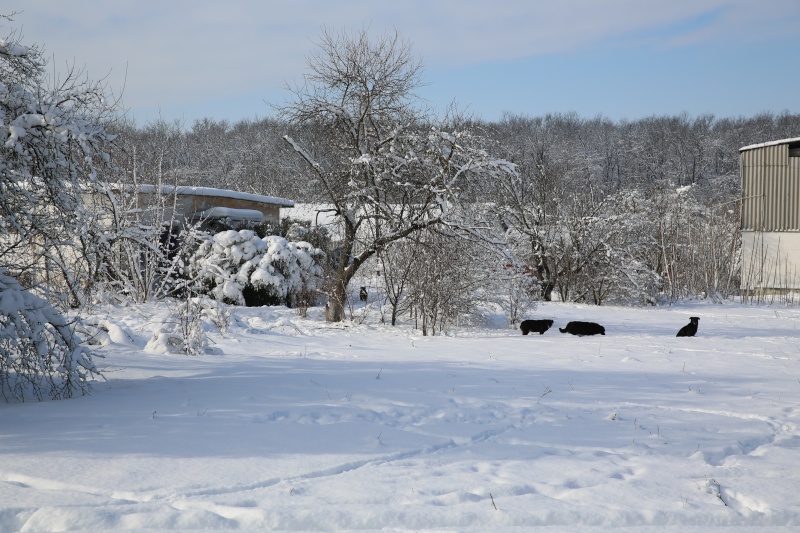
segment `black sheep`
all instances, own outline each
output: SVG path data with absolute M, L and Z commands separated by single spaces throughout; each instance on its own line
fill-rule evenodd
M 605 327 L 593 322 L 570 321 L 565 328 L 559 328 L 560 333 L 568 333 L 581 336 L 586 335 L 597 335 L 595 334 L 605 335 Z
M 541 320 L 523 320 L 520 325 L 521 330 L 523 335 L 527 335 L 531 332 L 538 332 L 540 335 L 547 331 L 553 324 L 553 320 L 545 319 Z
M 690 323 L 682 327 L 677 334 L 676 337 L 693 337 L 697 333 L 699 317 L 690 317 Z

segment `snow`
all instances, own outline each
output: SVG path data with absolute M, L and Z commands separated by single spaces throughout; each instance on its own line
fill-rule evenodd
M 9 56 L 16 57 L 26 56 L 30 51 L 30 47 L 25 46 L 14 43 L 4 39 L 0 39 L 0 54 Z
M 320 164 L 298 143 L 294 139 L 288 135 L 285 135 L 283 138 L 291 145 L 293 149 L 301 155 L 310 165 L 316 169 L 320 169 Z
M 201 211 L 193 213 L 188 216 L 192 220 L 196 220 L 217 219 L 228 218 L 235 222 L 248 221 L 258 223 L 263 222 L 264 217 L 262 211 L 247 209 L 240 209 L 218 206 Z
M 27 130 L 24 128 L 19 126 L 9 125 L 8 130 L 9 134 L 7 139 L 3 145 L 7 148 L 13 148 L 16 144 L 20 138 L 27 136 Z
M 307 319 L 284 307 L 234 308 L 224 337 L 208 322 L 209 353 L 198 356 L 170 354 L 148 344 L 170 319 L 173 303 L 103 308 L 87 320 L 101 331 L 98 364 L 107 380 L 94 383 L 92 395 L 62 401 L 0 404 L 0 531 L 114 531 L 527 531 L 541 525 L 549 531 L 636 531 L 647 525 L 668 531 L 764 531 L 789 530 L 800 525 L 800 342 L 800 308 L 696 303 L 645 309 L 542 303 L 526 318 L 552 318 L 556 324 L 542 336 L 501 328 L 502 318 L 490 315 L 484 327 L 453 329 L 448 336 L 422 337 L 407 324 L 394 328 L 381 324 L 374 303 L 353 309 L 354 322 L 325 324 L 323 308 L 311 308 Z M 606 326 L 606 336 L 577 338 L 557 332 L 570 320 L 593 320 Z M 698 337 L 674 337 L 691 316 L 700 316 Z

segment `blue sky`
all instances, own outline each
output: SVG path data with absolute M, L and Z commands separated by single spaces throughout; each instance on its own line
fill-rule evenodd
M 432 108 L 442 110 L 453 101 L 485 120 L 498 120 L 504 111 L 531 116 L 575 112 L 586 118 L 602 115 L 617 120 L 686 112 L 692 115 L 711 113 L 719 117 L 750 116 L 763 112 L 800 112 L 800 0 L 481 0 L 226 0 L 116 0 L 108 3 L 92 0 L 4 0 L 0 13 L 17 12 L 12 23 L 2 21 L 1 37 L 16 31 L 23 43 L 43 46 L 56 76 L 71 64 L 84 68 L 90 79 L 104 79 L 110 90 L 118 94 L 138 125 L 160 118 L 190 123 L 204 117 L 233 121 L 272 114 L 269 104 L 286 100 L 285 83 L 300 80 L 306 69 L 305 60 L 323 26 L 335 31 L 367 28 L 376 35 L 397 30 L 423 60 L 425 85 L 418 92 Z

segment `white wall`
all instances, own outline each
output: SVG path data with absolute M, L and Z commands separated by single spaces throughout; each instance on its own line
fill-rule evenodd
M 742 231 L 742 268 L 741 289 L 800 289 L 800 232 L 762 232 Z

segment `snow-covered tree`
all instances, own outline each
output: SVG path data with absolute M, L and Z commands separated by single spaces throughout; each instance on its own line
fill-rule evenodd
M 498 217 L 507 230 L 507 235 L 513 254 L 534 268 L 541 284 L 541 297 L 548 302 L 562 277 L 569 269 L 568 258 L 563 251 L 564 232 L 562 222 L 571 206 L 586 207 L 588 203 L 574 196 L 584 194 L 585 188 L 574 183 L 575 172 L 573 163 L 560 132 L 565 127 L 548 115 L 546 120 L 506 115 L 502 121 L 500 142 L 506 151 L 506 156 L 517 164 L 518 173 L 504 175 L 501 179 L 492 183 L 493 187 L 487 193 L 494 202 Z
M 570 258 L 572 270 L 561 280 L 570 287 L 558 287 L 564 299 L 589 302 L 599 305 L 604 303 L 629 304 L 655 304 L 662 286 L 657 271 L 657 256 L 653 253 L 657 248 L 654 232 L 656 224 L 653 220 L 650 201 L 637 191 L 624 190 L 608 197 L 596 207 L 591 216 L 569 219 L 565 221 L 569 243 L 564 247 Z
M 5 397 L 23 399 L 29 392 L 38 397 L 64 398 L 87 389 L 87 381 L 94 369 L 90 358 L 64 317 L 47 301 L 32 291 L 65 301 L 58 296 L 76 296 L 90 280 L 83 276 L 82 259 L 75 249 L 76 236 L 82 232 L 88 216 L 81 197 L 98 185 L 108 162 L 107 144 L 112 140 L 103 125 L 111 110 L 103 86 L 84 79 L 80 73 L 72 71 L 59 83 L 48 83 L 42 52 L 35 47 L 24 46 L 11 36 L 0 40 L 0 262 L 3 266 L 0 281 L 0 376 Z
M 10 273 L 38 283 L 44 280 L 68 292 L 77 292 L 81 281 L 75 279 L 70 257 L 63 254 L 64 245 L 69 245 L 84 226 L 86 213 L 82 201 L 82 194 L 92 189 L 101 181 L 108 162 L 107 146 L 112 140 L 103 125 L 111 110 L 107 101 L 104 87 L 81 78 L 79 72 L 71 72 L 58 84 L 50 87 L 45 72 L 45 62 L 39 49 L 21 45 L 12 38 L 0 39 L 0 236 L 0 261 L 9 268 Z
M 336 270 L 329 287 L 327 321 L 343 320 L 348 284 L 360 267 L 389 244 L 429 227 L 453 222 L 457 219 L 459 197 L 469 179 L 491 180 L 497 174 L 513 171 L 513 166 L 489 156 L 478 137 L 467 129 L 431 126 L 416 105 L 415 91 L 420 85 L 421 63 L 413 57 L 409 45 L 396 34 L 371 41 L 365 29 L 355 35 L 322 33 L 317 52 L 309 58 L 305 84 L 291 89 L 293 100 L 280 109 L 291 124 L 318 127 L 324 134 L 306 138 L 302 143 L 287 135 L 286 140 L 301 157 L 341 224 L 341 238 Z

